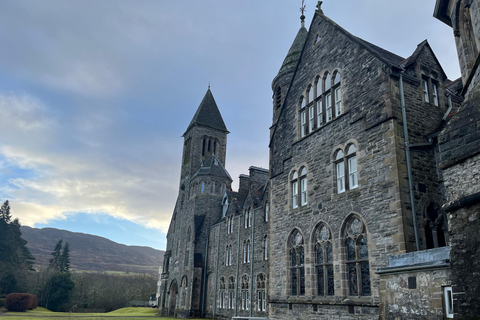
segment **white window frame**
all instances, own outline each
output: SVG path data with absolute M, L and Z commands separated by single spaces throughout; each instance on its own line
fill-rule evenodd
M 333 112 L 332 108 L 331 93 L 328 93 L 326 96 L 326 117 L 327 117 L 326 121 L 327 123 L 333 120 L 333 116 L 332 112 Z
M 297 180 L 292 182 L 292 207 L 294 208 L 298 208 L 298 182 Z
M 425 102 L 429 103 L 430 99 L 429 98 L 428 81 L 426 79 L 422 79 L 422 85 L 424 94 L 424 98 Z
M 349 189 L 354 189 L 358 187 L 358 174 L 357 161 L 356 156 L 352 156 L 352 157 L 347 158 L 348 165 L 349 183 Z
M 320 99 L 316 101 L 317 117 L 317 127 L 319 127 L 323 125 L 323 115 L 322 100 Z
M 313 131 L 314 127 L 315 116 L 314 109 L 314 105 L 312 104 L 309 108 L 309 126 L 308 130 L 310 134 Z
M 336 117 L 337 117 L 342 114 L 341 101 L 341 87 L 339 87 L 335 89 L 335 113 Z
M 300 181 L 301 191 L 301 204 L 302 206 L 307 204 L 307 179 L 305 175 Z
M 432 92 L 434 104 L 435 106 L 439 106 L 438 91 L 438 85 L 436 83 L 432 83 Z
M 341 193 L 345 192 L 345 164 L 343 158 L 340 162 L 336 163 L 337 184 L 337 193 Z
M 306 136 L 306 110 L 302 110 L 301 113 L 301 136 L 302 138 Z
M 453 294 L 452 287 L 448 286 L 449 287 L 444 287 L 444 296 L 445 308 L 445 312 L 446 318 L 454 318 L 454 311 L 453 298 Z
M 268 200 L 265 204 L 265 222 L 268 222 L 269 216 L 269 204 Z
M 264 249 L 265 247 L 264 254 L 264 260 L 268 260 L 268 236 L 267 234 L 264 238 Z

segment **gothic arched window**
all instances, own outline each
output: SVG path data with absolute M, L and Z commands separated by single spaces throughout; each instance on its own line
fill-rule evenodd
M 226 287 L 225 285 L 225 281 L 224 277 L 221 277 L 219 283 L 219 296 L 218 307 L 221 308 L 225 308 L 226 306 L 226 302 L 225 291 Z
M 249 310 L 249 295 L 250 297 L 249 290 L 249 279 L 248 275 L 243 275 L 242 278 L 241 290 L 242 294 L 242 302 L 241 309 L 244 310 Z
M 349 294 L 351 296 L 370 296 L 371 294 L 370 272 L 366 229 L 364 223 L 355 215 L 348 219 L 344 233 L 344 240 L 346 255 L 346 260 L 347 278 Z
M 257 311 L 266 311 L 266 278 L 265 274 L 261 273 L 257 275 L 256 283 L 257 285 Z
M 431 203 L 426 209 L 425 216 L 425 229 L 426 243 L 427 249 L 442 247 L 447 245 L 447 229 L 446 220 L 443 212 L 438 204 Z
M 289 247 L 290 285 L 290 291 L 291 295 L 297 296 L 301 296 L 305 295 L 305 268 L 304 263 L 305 259 L 304 252 L 304 242 L 303 237 L 299 231 L 296 228 L 291 234 L 289 238 Z
M 229 309 L 233 309 L 235 305 L 235 280 L 233 276 L 231 276 L 229 277 L 228 288 L 228 307 Z
M 333 247 L 330 229 L 323 223 L 316 227 L 314 234 L 315 248 L 315 264 L 317 284 L 317 296 L 329 296 L 334 295 L 334 280 L 333 257 Z

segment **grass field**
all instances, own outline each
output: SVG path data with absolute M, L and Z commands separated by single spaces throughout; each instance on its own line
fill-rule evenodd
M 112 318 L 111 320 L 145 320 L 146 318 L 153 317 L 163 320 L 177 320 L 172 318 L 158 317 L 157 314 L 158 309 L 150 308 L 141 308 L 133 307 L 120 309 L 107 313 L 80 313 L 58 312 L 53 312 L 41 307 L 39 307 L 34 310 L 29 310 L 25 312 L 12 312 L 0 313 L 0 318 L 3 320 L 9 320 L 8 317 L 12 320 L 80 320 L 108 320 Z

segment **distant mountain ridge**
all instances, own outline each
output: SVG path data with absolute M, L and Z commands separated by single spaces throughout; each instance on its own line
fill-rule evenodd
M 69 242 L 71 266 L 71 271 L 114 272 L 147 273 L 154 274 L 158 274 L 158 269 L 163 263 L 163 259 L 164 251 L 142 246 L 129 246 L 117 243 L 103 237 L 87 234 L 52 228 L 45 228 L 39 229 L 26 226 L 21 226 L 22 238 L 28 241 L 27 247 L 34 256 L 36 258 L 34 268 L 37 269 L 48 266 L 51 254 L 57 242 L 61 239 L 65 242 Z

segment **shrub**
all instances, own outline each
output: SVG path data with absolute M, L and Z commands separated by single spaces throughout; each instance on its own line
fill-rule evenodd
M 0 307 L 1 307 L 5 306 L 5 302 L 6 298 L 2 297 L 0 297 Z
M 37 296 L 26 293 L 10 293 L 6 298 L 5 302 L 5 306 L 9 311 L 24 312 L 29 309 L 33 309 L 37 307 L 38 303 Z

